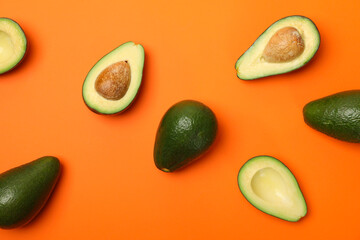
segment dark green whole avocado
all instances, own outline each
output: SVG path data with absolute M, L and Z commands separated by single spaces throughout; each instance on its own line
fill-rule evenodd
M 212 110 L 205 105 L 197 101 L 189 100 L 184 100 L 174 105 L 166 112 L 161 121 L 156 136 L 154 151 L 154 160 L 157 168 L 165 172 L 172 172 L 192 162 L 200 157 L 208 150 L 215 140 L 217 132 L 217 120 Z
M 10 229 L 22 226 L 31 221 L 39 212 L 43 208 L 55 186 L 60 174 L 60 162 L 56 157 L 46 156 L 31 162 L 12 169 L 0 174 L 0 227 L 6 229 Z
M 360 90 L 352 90 L 334 94 L 311 102 L 304 107 L 303 112 L 305 122 L 311 127 L 327 135 L 343 141 L 358 143 L 360 142 Z

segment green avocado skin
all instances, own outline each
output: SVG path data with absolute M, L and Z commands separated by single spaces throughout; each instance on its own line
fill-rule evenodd
M 60 175 L 60 162 L 56 157 L 46 156 L 12 169 L 0 174 L 0 227 L 4 229 L 10 229 L 22 226 L 26 224 L 33 219 L 42 208 L 48 199 Z
M 359 143 L 360 141 L 360 90 L 352 90 L 334 94 L 311 102 L 304 106 L 303 113 L 305 122 L 311 127 L 327 135 L 340 140 L 348 142 Z
M 192 162 L 197 159 L 207 151 L 213 143 L 216 137 L 217 131 L 217 120 L 212 110 L 205 105 L 197 101 L 189 100 L 184 100 L 172 106 L 164 115 L 159 125 L 155 141 L 154 152 L 154 159 L 156 167 L 161 170 L 167 172 L 172 172 Z

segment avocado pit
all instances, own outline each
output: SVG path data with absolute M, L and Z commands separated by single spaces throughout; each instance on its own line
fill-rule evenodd
M 291 61 L 297 58 L 303 53 L 305 46 L 304 42 L 301 35 L 297 29 L 293 27 L 284 27 L 279 30 L 273 35 L 268 43 L 265 48 L 263 53 L 263 57 L 266 62 L 273 63 L 282 63 Z
M 98 94 L 105 98 L 109 100 L 119 100 L 125 95 L 128 90 L 130 83 L 131 79 L 131 75 L 130 66 L 127 61 L 121 61 L 110 65 L 101 72 L 98 76 L 95 82 L 95 88 Z

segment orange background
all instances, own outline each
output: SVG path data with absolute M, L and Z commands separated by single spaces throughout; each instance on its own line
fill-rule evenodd
M 359 145 L 335 140 L 308 127 L 303 121 L 302 108 L 309 101 L 340 91 L 359 88 L 360 18 L 360 5 L 359 1 L 324 1 L 304 0 L 299 2 L 283 0 L 192 1 L 188 0 L 162 1 L 103 1 L 85 0 L 76 1 L 14 0 L 1 3 L 1 15 L 16 20 L 25 31 L 29 44 L 28 54 L 23 62 L 13 71 L 0 76 L 0 145 L 0 173 L 45 155 L 56 155 L 62 162 L 63 172 L 59 183 L 46 207 L 28 226 L 13 230 L 0 230 L 0 239 L 8 240 L 19 239 L 35 240 L 52 239 L 266 239 L 359 239 L 360 155 Z M 321 44 L 318 52 L 307 66 L 295 72 L 259 80 L 243 81 L 237 78 L 234 66 L 237 59 L 267 27 L 280 18 L 297 14 L 307 16 L 315 22 L 321 34 Z M 199 161 L 176 173 L 164 173 L 155 168 L 152 155 L 155 135 L 160 119 L 171 105 L 183 99 L 194 99 L 206 104 L 216 113 L 219 125 L 218 137 L 213 149 Z M 100 116 L 88 110 L 82 100 L 82 83 L 88 71 L 104 55 L 128 40 L 144 45 L 146 55 L 143 82 L 138 97 L 130 109 L 118 116 Z M 249 158 L 264 154 L 271 155 L 286 163 L 298 180 L 308 205 L 308 215 L 296 223 L 291 223 L 264 214 L 249 204 L 239 191 L 237 184 L 237 172 Z

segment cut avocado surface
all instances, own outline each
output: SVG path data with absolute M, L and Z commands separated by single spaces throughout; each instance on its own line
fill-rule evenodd
M 89 108 L 93 111 L 100 114 L 113 114 L 118 113 L 126 109 L 133 101 L 137 94 L 142 81 L 142 77 L 144 62 L 144 49 L 142 45 L 131 42 L 127 42 L 112 51 L 99 60 L 88 73 L 83 84 L 83 88 L 82 92 L 84 101 Z
M 200 158 L 212 145 L 215 139 L 217 132 L 217 121 L 215 115 L 210 108 L 200 102 L 192 100 L 185 100 L 175 104 L 166 112 L 161 121 L 156 136 L 154 150 L 154 160 L 157 168 L 165 172 L 172 172 L 187 165 Z
M 314 129 L 334 138 L 344 141 L 356 143 L 360 143 L 360 90 L 352 90 L 341 92 L 315 100 L 305 105 L 303 112 L 305 123 Z
M 241 192 L 248 201 L 256 208 L 266 213 L 284 220 L 295 222 L 306 215 L 307 211 L 307 206 L 304 197 L 294 176 L 288 168 L 280 161 L 270 156 L 257 156 L 247 161 L 241 168 L 238 175 L 238 184 Z
M 0 74 L 4 73 L 14 68 L 23 58 L 25 54 L 27 47 L 27 40 L 24 33 L 19 24 L 12 20 L 8 18 L 0 18 Z
M 320 35 L 318 29 L 310 19 L 303 16 L 290 16 L 279 20 L 274 23 L 263 33 L 262 33 L 249 49 L 237 60 L 235 67 L 239 78 L 245 80 L 249 80 L 256 79 L 268 76 L 280 74 L 292 71 L 301 67 L 311 60 L 319 48 L 320 42 Z
M 46 156 L 12 169 L 0 174 L 0 228 L 10 229 L 22 226 L 26 224 L 34 218 L 45 205 L 53 190 L 59 178 L 61 169 L 59 160 L 55 157 L 50 156 Z

